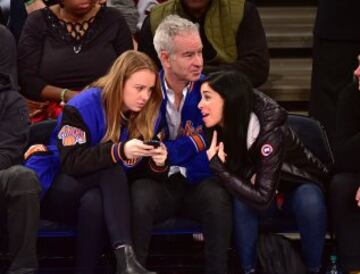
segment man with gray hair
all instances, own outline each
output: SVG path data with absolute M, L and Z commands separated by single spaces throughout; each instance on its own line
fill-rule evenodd
M 241 0 L 168 0 L 161 4 L 155 5 L 151 10 L 149 15 L 144 20 L 139 36 L 139 51 L 145 52 L 160 66 L 160 62 L 153 45 L 153 39 L 157 28 L 162 21 L 167 15 L 176 14 L 195 23 L 199 28 L 200 36 L 203 44 L 204 74 L 221 70 L 233 70 L 240 71 L 248 77 L 254 87 L 258 87 L 267 81 L 269 70 L 269 56 L 264 29 L 259 14 L 255 5 L 251 1 Z
M 200 87 L 204 77 L 201 73 L 203 68 L 202 44 L 198 30 L 194 23 L 175 15 L 169 15 L 159 26 L 154 37 L 154 45 L 164 70 L 160 72 L 161 85 L 164 98 L 161 109 L 162 125 L 162 140 L 167 148 L 170 169 L 166 178 L 150 179 L 138 179 L 132 183 L 133 235 L 134 243 L 138 258 L 143 264 L 146 259 L 153 226 L 173 216 L 180 216 L 200 222 L 205 238 L 205 256 L 206 264 L 205 269 L 207 274 L 227 274 L 227 251 L 230 241 L 232 223 L 231 202 L 230 196 L 209 170 L 205 138 L 204 139 L 202 116 L 197 106 L 201 98 Z

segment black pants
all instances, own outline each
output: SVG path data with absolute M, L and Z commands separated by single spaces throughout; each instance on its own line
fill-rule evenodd
M 333 226 L 335 231 L 340 262 L 345 271 L 360 271 L 360 207 L 357 206 L 355 199 L 356 190 L 360 187 L 360 174 L 343 173 L 337 175 L 332 179 L 330 189 L 330 198 Z
M 311 115 L 320 121 L 327 131 L 330 142 L 334 142 L 337 100 L 340 92 L 346 85 L 351 83 L 353 76 L 353 72 L 358 63 L 357 56 L 360 52 L 360 41 L 336 41 L 320 39 L 316 37 L 314 38 L 313 55 L 313 62 L 311 86 L 310 111 L 310 115 Z
M 133 225 L 133 239 L 137 256 L 141 263 L 145 262 L 151 237 L 153 225 L 160 223 L 173 216 L 180 216 L 195 220 L 200 222 L 204 231 L 205 244 L 206 273 L 223 274 L 227 273 L 227 252 L 230 242 L 232 223 L 231 200 L 230 196 L 224 188 L 219 184 L 215 178 L 210 178 L 197 185 L 190 185 L 183 176 L 178 173 L 168 178 L 166 182 L 158 182 L 148 179 L 137 180 L 131 184 L 131 188 Z
M 37 177 L 33 171 L 22 166 L 14 166 L 0 172 L 0 210 L 5 211 L 7 222 L 7 227 L 9 242 L 9 250 L 13 258 L 9 271 L 19 271 L 22 269 L 35 270 L 38 266 L 36 252 L 37 233 L 39 224 L 39 196 L 41 189 Z
M 114 249 L 117 245 L 126 244 L 131 244 L 130 231 L 130 213 L 129 192 L 127 178 L 125 173 L 121 167 L 116 166 L 87 176 L 76 179 L 66 175 L 62 174 L 57 177 L 41 204 L 42 217 L 50 220 L 78 225 L 77 226 L 77 272 L 89 274 L 95 272 L 96 264 L 105 244 L 107 234 Z

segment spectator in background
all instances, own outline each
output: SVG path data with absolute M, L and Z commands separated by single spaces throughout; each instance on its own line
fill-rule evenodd
M 14 35 L 17 41 L 18 41 L 22 29 L 26 19 L 27 15 L 36 10 L 44 8 L 44 7 L 53 5 L 58 3 L 60 1 L 56 0 L 11 0 L 11 6 L 6 22 L 7 25 Z M 99 0 L 99 4 L 105 4 L 107 1 L 107 6 L 116 8 L 120 10 L 130 29 L 132 34 L 134 35 L 137 29 L 136 26 L 138 22 L 139 15 L 137 9 L 133 0 Z M 0 22 L 1 20 L 1 12 L 0 14 Z
M 344 88 L 339 95 L 336 123 L 336 128 L 337 136 L 335 144 L 335 160 L 337 172 L 331 183 L 330 194 L 330 202 L 334 229 L 336 234 L 337 248 L 339 255 L 340 263 L 344 271 L 355 271 L 360 272 L 360 169 L 360 164 L 358 160 L 360 153 L 360 81 L 360 54 L 358 60 L 359 64 L 354 73 L 355 79 L 352 83 Z
M 168 0 L 138 0 L 137 3 L 137 8 L 139 16 L 139 19 L 137 25 L 137 30 L 140 31 L 143 23 L 145 19 L 150 13 L 151 9 L 155 6 L 167 1 Z
M 116 9 L 120 10 L 123 15 L 123 16 L 129 27 L 132 34 L 133 36 L 137 31 L 137 25 L 139 18 L 139 14 L 137 8 L 136 8 L 134 0 L 108 0 L 107 2 L 107 6 L 116 8 Z
M 64 0 L 59 4 L 36 11 L 29 15 L 22 32 L 18 46 L 19 52 L 19 73 L 21 92 L 29 99 L 45 102 L 31 104 L 31 117 L 34 122 L 50 118 L 56 118 L 61 111 L 60 102 L 66 102 L 94 80 L 105 74 L 115 60 L 122 52 L 133 48 L 131 33 L 120 11 L 110 7 L 102 6 L 93 0 L 78 1 L 74 0 Z
M 7 30 L 6 27 L 0 24 L 1 44 L 0 43 L 1 48 L 0 55 L 0 71 L 9 75 L 12 83 L 12 87 L 17 90 L 18 86 L 18 81 L 16 57 L 16 44 L 14 40 L 14 38 L 10 31 Z
M 4 26 L 0 25 L 0 56 L 6 56 L 7 58 L 0 58 L 0 167 L 0 207 L 1 219 L 0 224 L 4 223 L 3 219 L 5 214 L 9 243 L 9 250 L 12 257 L 12 261 L 7 273 L 10 274 L 35 273 L 37 266 L 36 245 L 39 222 L 39 200 L 40 186 L 37 177 L 33 171 L 20 165 L 22 162 L 24 149 L 28 142 L 29 124 L 25 102 L 14 85 L 16 77 L 12 69 L 16 68 L 15 45 L 15 40 L 9 31 Z
M 157 62 L 159 66 L 161 65 L 153 45 L 153 36 L 158 26 L 163 18 L 170 14 L 176 14 L 189 20 L 195 23 L 199 26 L 201 38 L 203 43 L 204 71 L 205 74 L 214 70 L 231 69 L 235 69 L 244 73 L 251 81 L 254 87 L 258 87 L 266 81 L 269 73 L 269 57 L 264 30 L 256 7 L 250 2 L 246 2 L 243 0 L 229 0 L 225 1 L 217 0 L 170 0 L 162 4 L 153 7 L 149 16 L 145 19 L 140 33 L 139 50 L 146 53 Z
M 133 226 L 133 235 L 136 252 L 140 261 L 144 263 L 147 257 L 153 226 L 173 216 L 181 216 L 199 221 L 203 229 L 205 240 L 205 274 L 222 274 L 227 273 L 227 250 L 230 244 L 231 230 L 231 201 L 228 193 L 211 174 L 209 170 L 205 143 L 202 130 L 202 117 L 197 105 L 200 99 L 200 85 L 204 78 L 201 73 L 203 66 L 201 39 L 196 25 L 191 22 L 176 15 L 172 15 L 165 18 L 156 31 L 154 38 L 154 44 L 164 69 L 160 74 L 161 85 L 164 96 L 161 112 L 163 127 L 164 143 L 167 147 L 170 169 L 168 178 L 161 180 L 146 179 L 134 181 L 131 186 Z
M 311 88 L 310 109 L 310 114 L 321 122 L 327 131 L 331 144 L 334 140 L 335 134 L 336 107 L 339 93 L 345 85 L 351 81 L 353 71 L 356 66 L 356 57 L 360 50 L 360 36 L 358 14 L 360 7 L 360 0 L 319 0 L 317 14 L 314 31 L 313 64 Z

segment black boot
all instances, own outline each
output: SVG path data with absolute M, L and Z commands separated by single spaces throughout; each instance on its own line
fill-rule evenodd
M 138 262 L 136 258 L 133 250 L 131 246 L 129 245 L 123 245 L 123 246 L 119 248 L 114 251 L 115 253 L 117 264 L 116 274 L 156 274 L 156 272 L 151 272 L 147 270 Z

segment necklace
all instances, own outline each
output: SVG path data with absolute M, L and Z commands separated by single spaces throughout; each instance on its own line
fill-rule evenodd
M 77 54 L 81 52 L 82 48 L 82 41 L 89 29 L 91 25 L 94 22 L 98 9 L 95 5 L 83 18 L 87 18 L 89 19 L 79 21 L 77 22 L 73 22 L 69 20 L 65 20 L 68 18 L 67 17 L 64 13 L 64 10 L 59 5 L 58 16 L 60 23 L 64 25 L 68 33 L 73 40 L 74 41 L 73 48 L 74 53 Z

